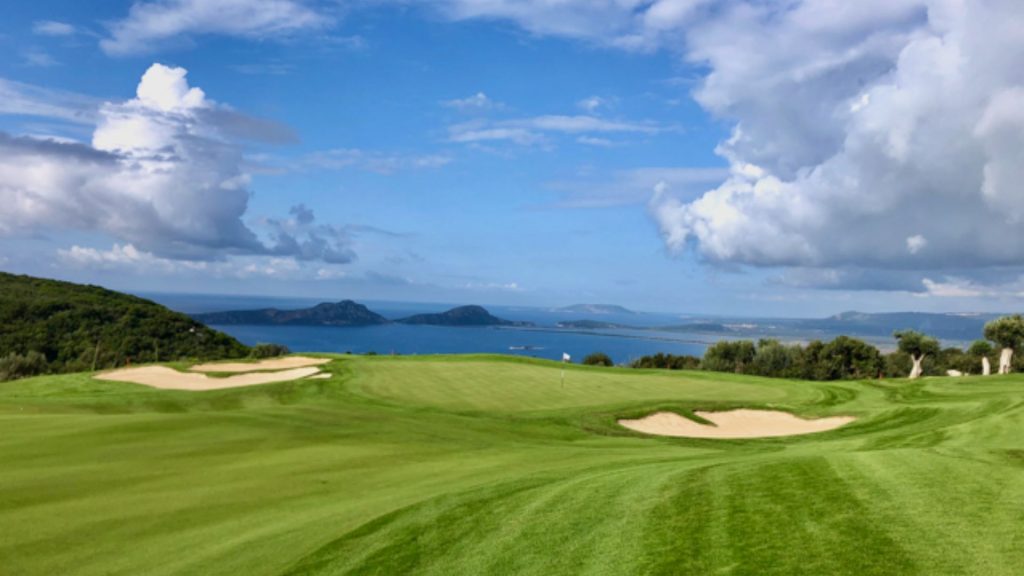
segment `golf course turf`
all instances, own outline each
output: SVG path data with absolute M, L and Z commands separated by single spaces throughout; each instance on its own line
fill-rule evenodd
M 0 574 L 404 575 L 559 574 L 1020 574 L 1024 569 L 1024 375 L 855 382 L 803 382 L 726 374 L 567 366 L 563 384 L 558 363 L 498 356 L 373 357 L 330 356 L 336 360 L 320 367 L 333 377 L 200 392 L 155 389 L 135 384 L 95 380 L 91 374 L 48 376 L 0 384 Z M 692 418 L 693 412 L 736 409 L 783 410 L 803 417 L 852 416 L 857 420 L 834 431 L 747 441 L 652 437 L 625 429 L 616 421 L 668 410 Z

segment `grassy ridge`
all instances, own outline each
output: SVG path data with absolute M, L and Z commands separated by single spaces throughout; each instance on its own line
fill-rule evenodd
M 704 573 L 757 574 L 1014 574 L 1024 562 L 1024 404 L 1021 377 L 810 383 L 729 375 L 568 367 L 563 388 L 557 363 L 484 356 L 423 358 L 343 358 L 326 366 L 334 378 L 190 394 L 94 380 L 81 373 L 0 384 L 0 565 L 4 574 L 661 574 Z M 729 406 L 776 407 L 810 415 L 853 414 L 860 420 L 838 431 L 801 437 L 729 442 L 645 437 L 614 425 L 615 418 L 667 407 L 680 411 Z

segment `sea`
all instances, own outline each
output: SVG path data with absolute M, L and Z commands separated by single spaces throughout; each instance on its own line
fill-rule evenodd
M 287 345 L 293 352 L 366 353 L 413 355 L 440 354 L 492 353 L 560 360 L 567 353 L 575 363 L 594 352 L 606 353 L 617 363 L 628 363 L 642 356 L 660 352 L 701 356 L 709 344 L 719 339 L 719 335 L 656 330 L 649 327 L 677 325 L 689 317 L 671 313 L 578 313 L 552 308 L 501 306 L 484 306 L 494 315 L 507 320 L 535 323 L 534 327 L 448 327 L 393 324 L 363 327 L 232 325 L 210 327 L 231 335 L 248 345 L 266 342 Z M 324 300 L 318 299 L 182 294 L 139 293 L 144 297 L 186 314 L 265 308 L 293 309 L 310 307 Z M 420 313 L 441 312 L 456 305 L 363 300 L 359 302 L 390 320 Z M 592 320 L 634 327 L 592 330 L 558 328 L 558 322 Z

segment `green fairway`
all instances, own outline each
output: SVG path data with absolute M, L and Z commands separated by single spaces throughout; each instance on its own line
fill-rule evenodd
M 673 372 L 567 366 L 549 362 L 489 356 L 419 357 L 342 357 L 323 367 L 333 378 L 203 392 L 170 391 L 91 379 L 89 373 L 43 377 L 0 384 L 0 575 L 210 574 L 421 574 L 448 575 L 511 574 L 1020 574 L 1024 568 L 1024 376 L 849 382 L 803 382 L 704 372 Z M 806 416 L 851 415 L 859 419 L 836 431 L 804 436 L 743 441 L 648 437 L 619 427 L 615 420 L 667 409 L 679 412 L 737 407 L 782 409 Z

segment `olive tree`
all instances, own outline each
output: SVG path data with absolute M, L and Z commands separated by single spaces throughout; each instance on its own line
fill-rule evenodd
M 967 352 L 968 356 L 972 358 L 976 362 L 981 362 L 981 373 L 986 376 L 991 374 L 991 364 L 989 358 L 993 350 L 991 344 L 985 340 L 977 340 L 971 344 Z
M 1024 319 L 1020 314 L 998 318 L 989 322 L 984 326 L 984 334 L 985 338 L 994 342 L 1001 347 L 998 374 L 1009 374 L 1014 350 L 1024 342 Z
M 929 354 L 934 355 L 938 354 L 939 350 L 939 344 L 936 339 L 916 331 L 909 330 L 895 332 L 894 335 L 898 343 L 899 350 L 908 354 L 911 359 L 913 364 L 909 376 L 910 379 L 915 379 L 921 376 L 922 372 L 922 362 Z

